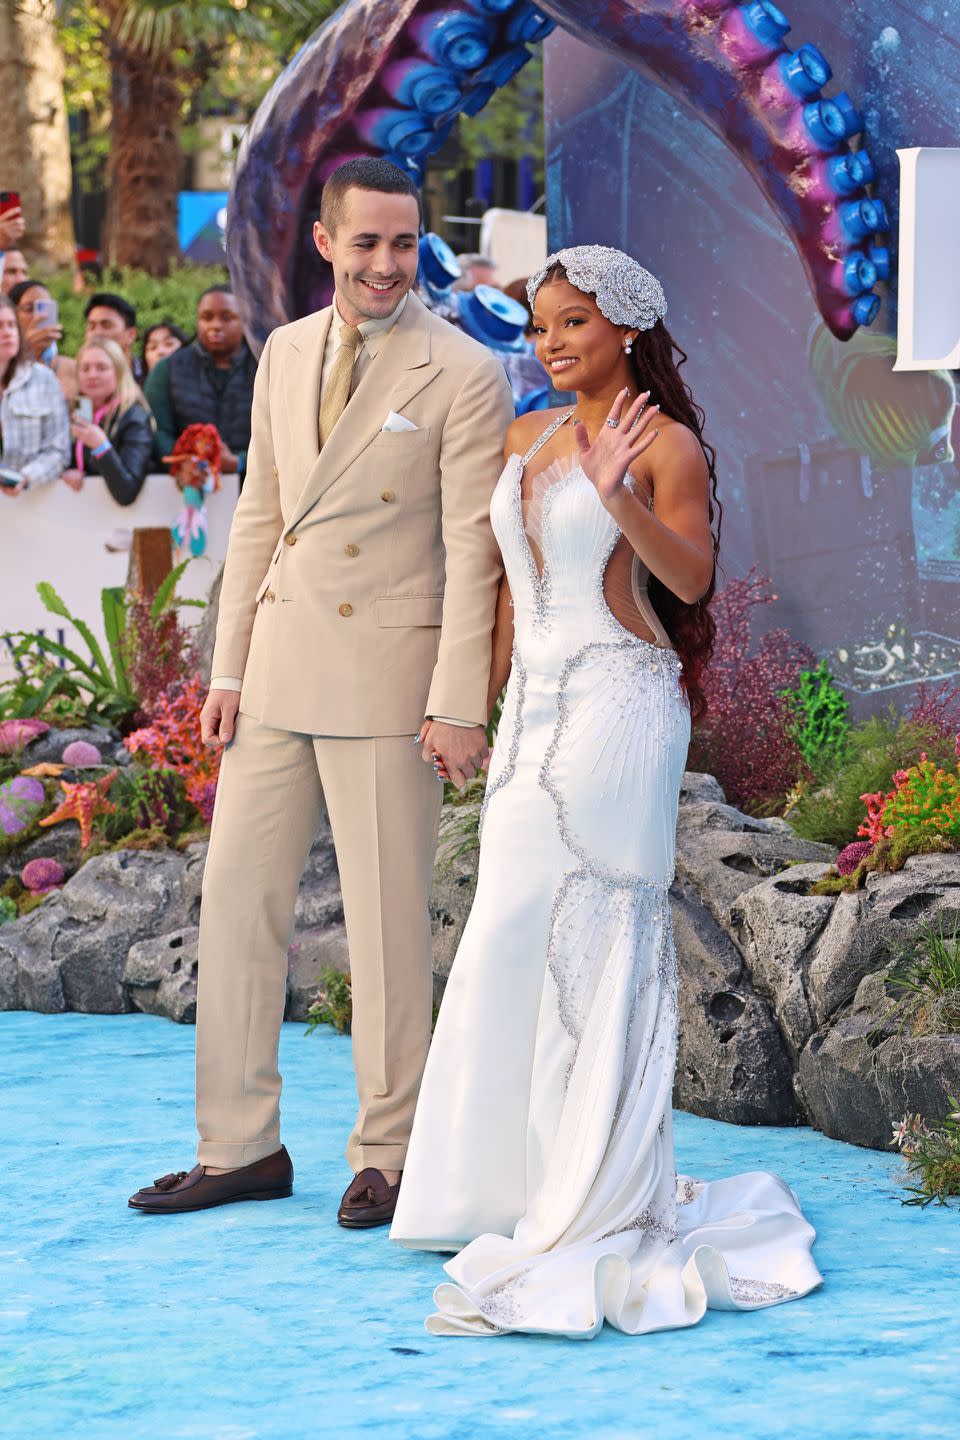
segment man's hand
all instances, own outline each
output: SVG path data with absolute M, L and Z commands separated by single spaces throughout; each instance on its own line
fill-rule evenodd
M 433 764 L 435 754 L 439 759 L 438 772 L 441 778 L 448 778 L 459 789 L 479 773 L 489 752 L 485 728 L 479 725 L 469 728 L 451 725 L 439 720 L 426 720 L 418 738 L 422 745 L 422 756 L 426 763 Z
M 239 470 L 239 459 L 226 444 L 225 442 L 221 440 L 221 464 L 222 470 L 226 473 L 237 473 Z
M 230 689 L 211 689 L 201 711 L 201 736 L 203 744 L 216 748 L 229 744 L 233 739 L 240 700 L 240 692 Z

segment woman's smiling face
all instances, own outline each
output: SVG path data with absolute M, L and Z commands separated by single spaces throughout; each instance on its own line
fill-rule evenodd
M 616 368 L 623 354 L 624 330 L 606 319 L 600 311 L 593 297 L 579 290 L 565 278 L 543 283 L 536 295 L 533 316 L 533 328 L 537 356 L 552 378 L 557 389 L 564 391 L 601 389 Z

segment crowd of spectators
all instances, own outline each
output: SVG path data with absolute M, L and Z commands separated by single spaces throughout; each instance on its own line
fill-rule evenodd
M 230 285 L 215 285 L 199 297 L 193 337 L 168 319 L 151 325 L 140 338 L 135 307 L 121 294 L 103 291 L 90 295 L 85 307 L 86 335 L 75 357 L 62 354 L 63 331 L 53 298 L 42 280 L 30 276 L 26 258 L 18 246 L 24 225 L 18 213 L 0 216 L 0 492 L 12 499 L 37 486 L 62 482 L 74 491 L 102 482 L 118 505 L 129 505 L 137 498 L 149 473 L 161 472 L 183 430 L 197 423 L 215 426 L 222 442 L 220 471 L 243 480 L 250 434 L 250 417 L 256 361 L 246 342 Z

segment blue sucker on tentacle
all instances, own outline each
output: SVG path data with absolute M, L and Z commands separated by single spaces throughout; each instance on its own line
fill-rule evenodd
M 852 145 L 862 131 L 862 119 L 846 91 L 823 96 L 832 76 L 828 61 L 811 42 L 791 51 L 784 42 L 791 24 L 772 0 L 547 0 L 382 0 L 349 0 L 298 52 L 265 98 L 240 148 L 228 207 L 227 257 L 246 330 L 258 350 L 273 327 L 330 303 L 331 271 L 313 247 L 311 233 L 324 181 L 338 164 L 357 155 L 387 155 L 419 182 L 428 156 L 442 146 L 458 113 L 475 114 L 532 56 L 530 48 L 558 23 L 583 41 L 610 51 L 689 107 L 736 153 L 758 183 L 796 247 L 821 315 L 836 338 L 846 339 L 874 319 L 881 302 L 873 287 L 890 276 L 890 253 L 878 239 L 891 225 L 883 200 L 869 193 L 875 171 L 867 150 Z

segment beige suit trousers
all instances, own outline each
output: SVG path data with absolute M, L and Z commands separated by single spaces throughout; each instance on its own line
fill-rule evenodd
M 346 1152 L 352 1168 L 402 1169 L 431 1032 L 432 974 L 429 907 L 443 789 L 410 737 L 320 737 L 269 728 L 243 712 L 223 760 L 204 877 L 200 929 L 197 1028 L 198 1161 L 217 1167 L 242 1167 L 278 1150 L 280 1143 L 279 1035 L 285 1007 L 287 959 L 299 881 L 326 802 L 340 873 L 352 979 L 353 1011 L 352 1032 L 359 1110 Z

